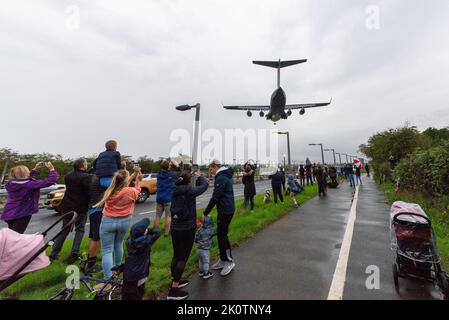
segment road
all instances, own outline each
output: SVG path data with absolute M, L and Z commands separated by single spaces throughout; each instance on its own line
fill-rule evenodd
M 45 209 L 41 209 L 38 213 L 34 214 L 26 232 L 27 233 L 31 234 L 40 232 L 44 230 L 58 219 L 58 215 L 53 210 Z M 144 204 L 137 204 L 135 212 L 133 216 L 133 221 L 137 221 L 145 217 L 152 219 L 155 217 L 156 195 L 151 195 Z M 197 198 L 197 208 L 200 209 L 206 207 L 212 193 L 213 188 L 210 187 L 204 194 Z M 258 193 L 264 193 L 266 190 L 271 188 L 270 180 L 256 181 L 256 189 Z M 243 184 L 234 184 L 234 193 L 236 198 L 239 199 L 243 198 Z M 6 223 L 0 220 L 0 228 L 7 227 Z M 86 235 L 88 232 L 88 228 L 86 228 Z M 69 235 L 73 237 L 73 234 Z
M 389 207 L 385 198 L 371 179 L 365 177 L 363 186 L 358 187 L 357 198 L 353 200 L 354 191 L 344 182 L 338 189 L 330 190 L 326 198 L 315 197 L 296 210 L 272 224 L 233 250 L 236 267 L 229 276 L 223 277 L 216 273 L 212 279 L 204 280 L 194 275 L 191 283 L 187 289 L 192 300 L 209 299 L 227 300 L 232 299 L 255 300 L 280 299 L 323 300 L 327 299 L 366 300 L 441 299 L 440 293 L 432 284 L 400 278 L 399 292 L 395 289 L 392 273 L 393 254 L 390 248 L 389 219 Z

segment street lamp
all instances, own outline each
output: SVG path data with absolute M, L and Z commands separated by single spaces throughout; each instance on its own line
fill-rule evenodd
M 339 164 L 341 165 L 342 164 L 341 157 L 342 153 L 334 153 L 337 154 L 339 157 Z
M 195 118 L 194 139 L 192 155 L 192 167 L 197 164 L 198 143 L 199 129 L 200 109 L 200 103 L 198 103 L 194 105 L 181 105 L 176 107 L 177 110 L 182 111 L 186 111 L 190 110 L 193 108 L 197 109 L 196 110 Z
M 324 149 L 324 151 L 332 151 L 333 152 L 334 166 L 336 166 L 336 160 L 335 153 L 336 155 L 335 150 L 336 149 Z
M 282 135 L 286 135 L 287 137 L 287 141 L 288 157 L 288 165 L 289 171 L 291 168 L 291 158 L 290 145 L 289 132 L 277 132 L 277 134 Z M 284 156 L 284 169 L 285 167 L 285 154 Z
M 324 160 L 324 156 L 323 145 L 322 143 L 317 143 L 315 144 L 309 144 L 309 146 L 318 146 L 318 144 L 321 148 L 322 164 L 323 166 L 325 162 Z

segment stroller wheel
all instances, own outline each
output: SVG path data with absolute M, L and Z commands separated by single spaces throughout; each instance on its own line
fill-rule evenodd
M 397 290 L 399 287 L 399 272 L 397 263 L 394 263 L 392 267 L 393 269 L 393 273 L 394 283 Z
M 445 273 L 443 272 L 441 272 L 437 274 L 437 283 L 439 287 L 442 292 L 443 296 L 443 300 L 449 300 L 449 285 L 448 280 Z

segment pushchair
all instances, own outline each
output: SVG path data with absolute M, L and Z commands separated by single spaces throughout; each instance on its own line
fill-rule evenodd
M 8 287 L 28 273 L 46 268 L 50 265 L 50 261 L 44 252 L 48 247 L 53 245 L 56 238 L 66 230 L 73 228 L 77 214 L 74 212 L 70 212 L 63 215 L 42 233 L 32 234 L 20 234 L 7 228 L 0 229 L 0 292 Z M 55 235 L 45 242 L 46 235 L 65 218 L 72 216 L 67 224 Z
M 443 295 L 444 300 L 449 300 L 449 294 L 448 275 L 442 269 L 435 235 L 429 218 L 418 204 L 409 203 L 398 201 L 393 203 L 390 213 L 391 248 L 395 252 L 396 260 L 393 266 L 393 274 L 395 286 L 398 291 L 399 287 L 399 277 L 410 277 L 430 281 L 439 287 Z

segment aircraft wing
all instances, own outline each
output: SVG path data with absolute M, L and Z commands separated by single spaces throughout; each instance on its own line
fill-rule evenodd
M 268 111 L 270 110 L 270 106 L 268 105 L 255 105 L 251 106 L 222 106 L 226 109 L 233 110 L 240 110 L 261 111 Z
M 332 101 L 332 98 L 329 102 L 323 103 L 314 103 L 298 104 L 294 104 L 286 105 L 286 109 L 304 109 L 309 108 L 322 107 L 330 105 Z

